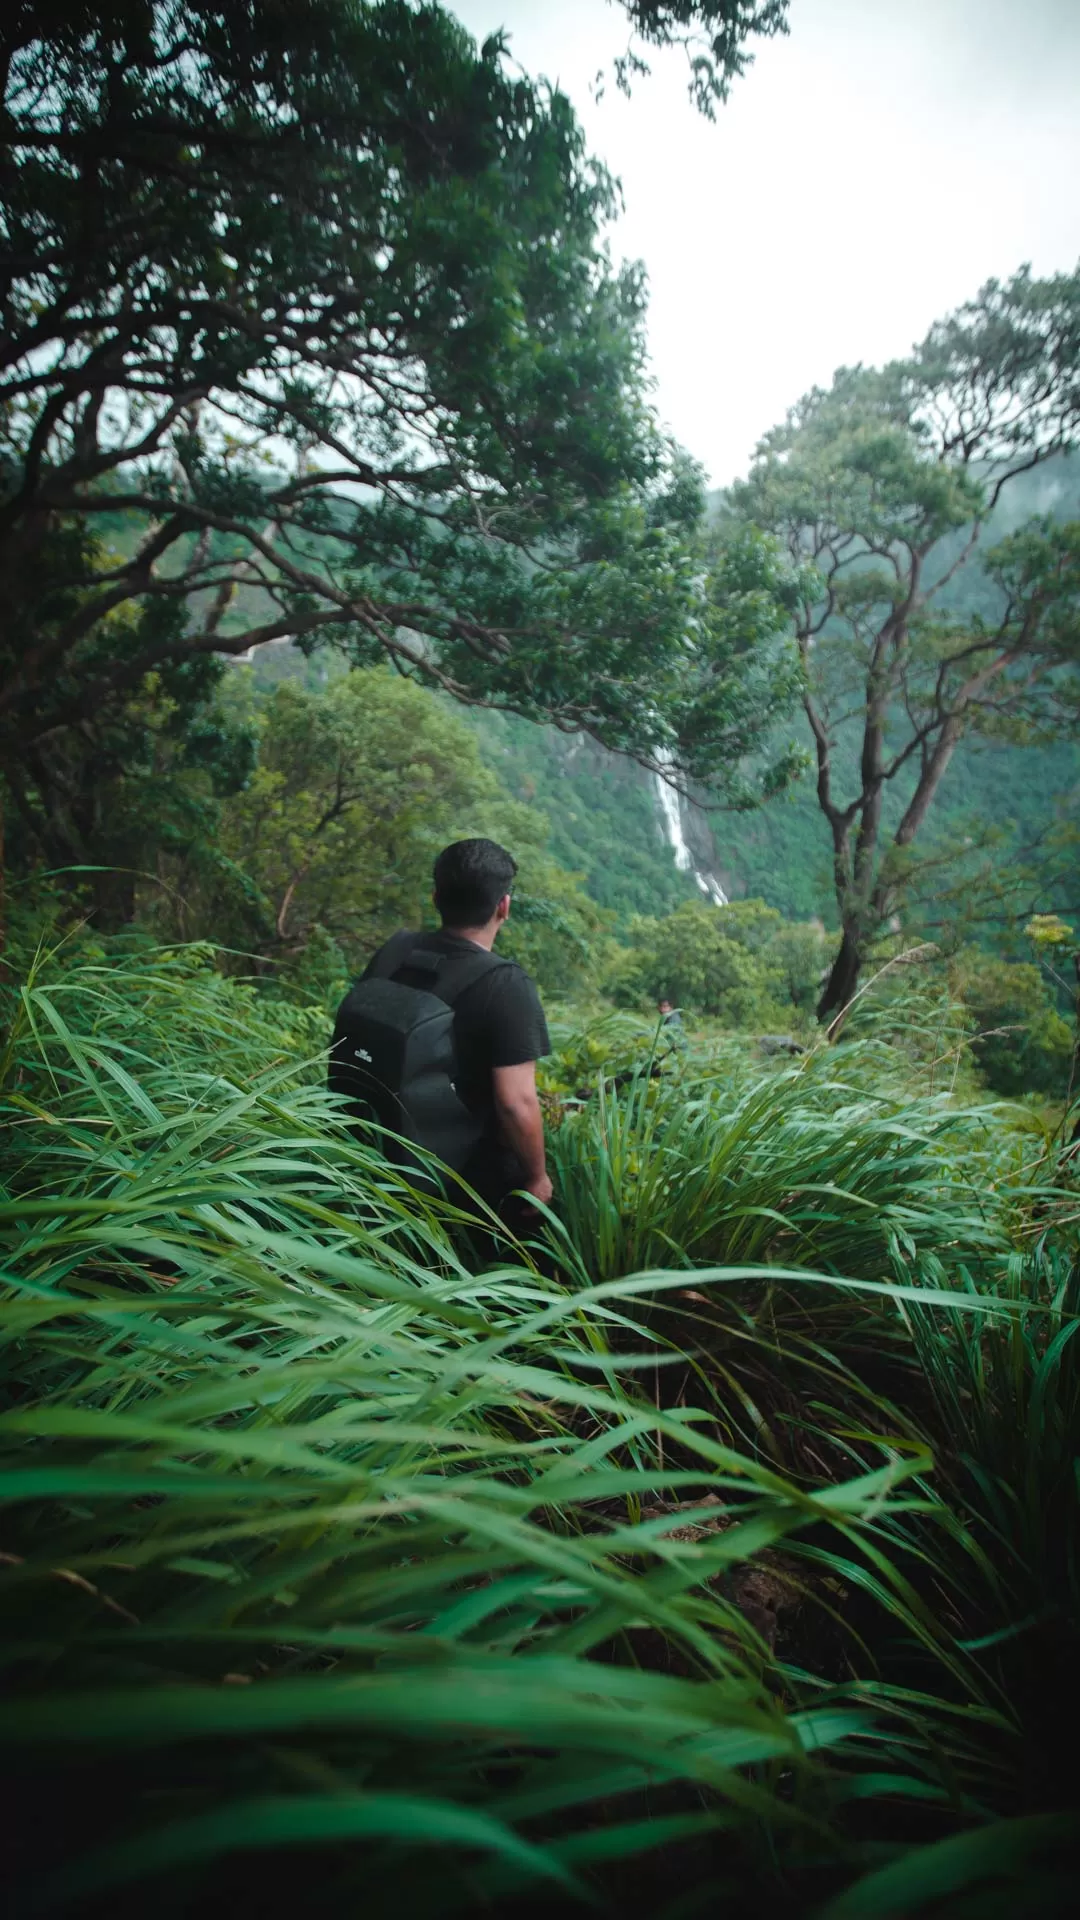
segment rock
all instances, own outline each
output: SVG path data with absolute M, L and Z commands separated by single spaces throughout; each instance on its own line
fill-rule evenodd
M 761 1050 L 768 1055 L 775 1055 L 783 1053 L 794 1055 L 804 1054 L 807 1050 L 804 1044 L 789 1035 L 760 1035 L 757 1040 Z

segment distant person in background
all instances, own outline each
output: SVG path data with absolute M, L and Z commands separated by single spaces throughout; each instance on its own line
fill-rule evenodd
M 409 1167 L 409 1141 L 436 1154 L 483 1198 L 518 1236 L 540 1223 L 532 1201 L 550 1202 L 553 1186 L 547 1171 L 542 1114 L 536 1088 L 536 1061 L 551 1050 L 546 1022 L 535 984 L 518 964 L 491 951 L 509 915 L 516 862 L 506 849 L 489 839 L 473 838 L 448 845 L 435 860 L 433 900 L 442 924 L 438 932 L 401 931 L 377 952 L 339 1009 L 331 1053 L 330 1085 L 347 1097 L 358 1119 L 374 1118 L 407 1144 L 388 1143 L 388 1152 Z
M 680 1011 L 676 1008 L 668 998 L 662 996 L 657 1003 L 662 1032 L 673 1047 L 679 1050 L 685 1049 L 687 1041 Z

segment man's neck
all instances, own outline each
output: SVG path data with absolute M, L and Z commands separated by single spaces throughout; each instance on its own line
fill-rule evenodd
M 491 952 L 502 922 L 494 920 L 481 927 L 445 927 L 441 930 L 455 937 L 463 939 Z

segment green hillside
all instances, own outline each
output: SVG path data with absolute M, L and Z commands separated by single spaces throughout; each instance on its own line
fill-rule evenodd
M 549 824 L 548 850 L 563 868 L 582 875 L 590 897 L 625 922 L 632 914 L 659 914 L 701 895 L 691 874 L 679 870 L 663 827 L 652 778 L 633 761 L 605 752 L 584 735 L 568 736 L 511 715 L 485 710 L 468 710 L 446 700 L 447 707 L 467 722 L 477 736 L 483 757 L 512 798 L 543 813 Z M 285 644 L 260 648 L 253 663 L 255 683 L 268 690 L 286 679 L 295 679 L 315 692 L 346 669 L 338 655 L 322 650 L 309 659 L 293 646 Z
M 633 914 L 660 914 L 699 894 L 692 875 L 679 870 L 665 834 L 652 778 L 634 763 L 607 753 L 582 736 L 567 737 L 516 717 L 480 711 L 468 717 L 495 772 L 514 797 L 545 812 L 550 825 L 549 850 L 563 867 L 582 874 L 592 899 L 624 919 Z
M 589 896 L 624 922 L 633 914 L 664 912 L 699 894 L 692 875 L 678 870 L 657 803 L 654 780 L 640 768 L 588 740 L 494 711 L 476 710 L 467 716 L 494 771 L 514 797 L 543 811 L 550 826 L 549 851 L 564 868 L 582 874 Z M 921 843 L 927 851 L 966 839 L 978 844 L 989 831 L 1001 841 L 995 855 L 1004 864 L 1037 840 L 1056 817 L 1080 818 L 1080 744 L 1025 747 L 971 738 L 961 743 Z M 697 809 L 687 827 L 702 864 L 714 865 L 731 897 L 761 898 L 790 918 L 834 920 L 829 846 L 809 776 L 791 791 L 755 813 L 737 814 L 710 807 Z M 984 536 L 987 546 L 1033 516 L 1080 517 L 1080 456 L 1062 456 L 1016 481 L 1006 492 Z M 288 644 L 261 648 L 256 677 L 264 686 L 297 676 L 314 689 L 345 667 L 333 650 L 320 650 L 311 661 Z M 941 600 L 957 613 L 989 612 L 987 577 L 975 563 L 961 570 Z M 842 792 L 853 787 L 859 738 L 853 726 L 839 742 L 835 756 Z M 884 821 L 896 825 L 910 791 L 898 779 L 885 794 Z M 224 630 L 259 610 L 257 590 L 241 590 L 252 601 L 226 616 Z M 118 548 L 135 537 L 118 519 L 102 529 Z M 962 535 L 941 543 L 937 562 L 943 571 L 955 557 Z M 809 731 L 798 713 L 789 729 L 809 750 Z M 722 509 L 722 493 L 711 495 L 713 512 Z
M 591 897 L 621 915 L 663 911 L 698 893 L 692 876 L 678 870 L 664 832 L 652 781 L 644 772 L 594 747 L 511 717 L 485 713 L 469 717 L 502 781 L 517 798 L 542 808 L 550 822 L 550 850 L 559 863 L 583 874 Z M 971 740 L 959 748 L 924 843 L 927 848 L 962 839 L 980 840 L 988 828 L 1002 838 L 996 857 L 1005 865 L 1020 848 L 1034 843 L 1057 813 L 1080 818 L 1080 746 L 1072 743 L 1028 748 Z M 761 898 L 789 918 L 834 920 L 828 847 L 810 779 L 804 778 L 789 794 L 750 814 L 700 813 L 699 830 L 712 836 L 718 870 L 731 897 Z M 886 796 L 885 822 L 898 820 L 907 796 L 899 785 Z M 848 754 L 837 752 L 840 767 L 847 758 L 853 775 L 857 743 L 853 733 Z

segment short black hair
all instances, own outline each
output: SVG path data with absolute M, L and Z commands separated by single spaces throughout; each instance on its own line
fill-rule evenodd
M 451 928 L 484 926 L 492 918 L 499 901 L 510 891 L 518 866 L 508 851 L 496 842 L 483 838 L 471 838 L 451 844 L 440 853 L 434 864 L 434 895 L 436 907 L 445 926 Z

